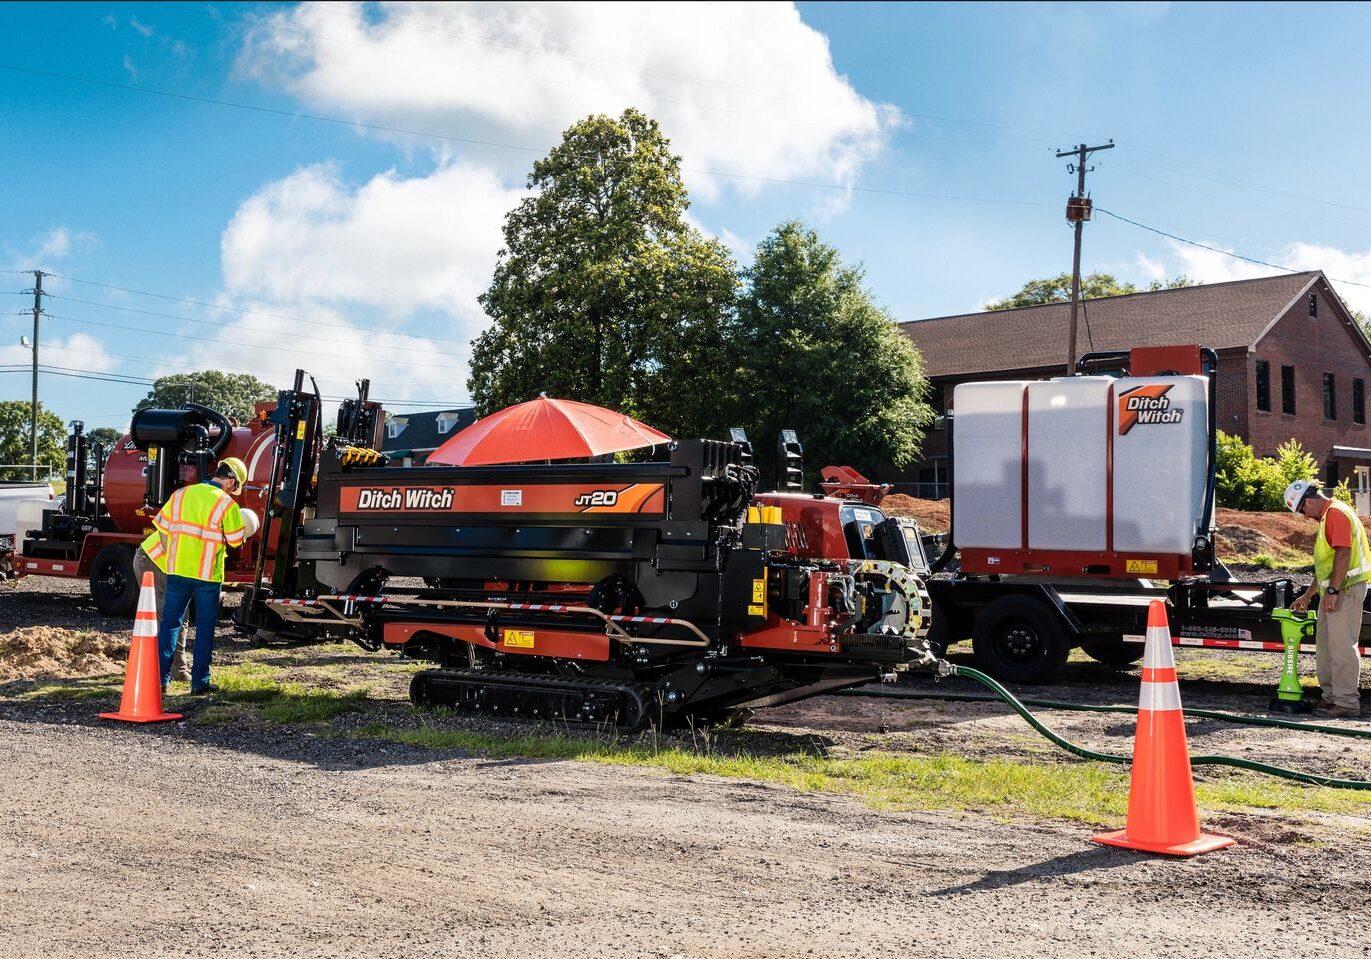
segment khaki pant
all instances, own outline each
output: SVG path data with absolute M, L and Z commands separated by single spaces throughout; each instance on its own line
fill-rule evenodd
M 1369 584 L 1362 583 L 1341 592 L 1336 612 L 1327 613 L 1320 608 L 1317 623 L 1317 675 L 1323 698 L 1338 706 L 1356 709 L 1360 708 L 1359 682 L 1360 660 L 1358 644 L 1362 622 L 1363 604 Z
M 162 572 L 141 547 L 135 551 L 134 572 L 140 584 L 145 573 L 149 572 L 153 573 L 157 611 L 159 618 L 165 605 L 166 574 Z M 172 663 L 171 678 L 180 681 L 188 681 L 191 675 L 185 659 L 186 637 L 184 625 L 177 637 Z

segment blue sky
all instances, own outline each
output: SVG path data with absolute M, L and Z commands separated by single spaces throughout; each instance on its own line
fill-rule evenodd
M 579 116 L 636 105 L 659 118 L 683 156 L 697 225 L 731 244 L 741 261 L 777 221 L 802 217 L 868 272 L 869 286 L 901 321 L 970 310 L 1032 278 L 1069 269 L 1072 241 L 1061 210 L 1074 181 L 1052 150 L 1114 138 L 1119 147 L 1097 156 L 1089 184 L 1097 205 L 1162 230 L 1266 261 L 1325 270 L 1352 305 L 1371 310 L 1371 214 L 1364 64 L 1371 7 L 1309 4 L 843 4 L 671 6 L 120 4 L 0 4 L 0 65 L 60 76 L 0 69 L 3 204 L 0 269 L 52 271 L 43 362 L 105 380 L 43 374 L 42 399 L 65 418 L 120 427 L 145 386 L 136 381 L 197 366 L 251 371 L 282 385 L 297 364 L 318 374 L 325 394 L 342 394 L 361 375 L 398 408 L 451 405 L 464 398 L 466 345 L 484 324 L 473 298 L 488 282 L 503 213 L 518 200 L 528 166 Z M 1099 215 L 1087 228 L 1085 264 L 1139 282 L 1183 272 L 1209 282 L 1272 272 Z M 0 371 L 28 363 L 25 275 L 0 272 Z M 28 398 L 28 372 L 0 372 L 0 398 Z M 367 125 L 304 119 L 304 113 Z

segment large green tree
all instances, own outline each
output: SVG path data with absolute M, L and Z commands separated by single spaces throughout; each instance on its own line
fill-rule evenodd
M 22 465 L 32 463 L 31 431 L 32 405 L 30 401 L 8 400 L 0 402 L 0 464 L 20 464 L 0 467 L 0 481 L 17 481 L 35 478 L 34 470 Z M 66 458 L 66 431 L 60 417 L 45 408 L 40 401 L 38 408 L 38 455 L 39 469 L 36 474 L 38 480 L 46 479 L 48 475 L 63 472 Z
M 632 108 L 616 118 L 597 114 L 572 125 L 549 155 L 535 163 L 527 184 L 535 191 L 507 216 L 502 249 L 491 284 L 479 301 L 494 322 L 474 343 L 469 388 L 480 415 L 535 397 L 540 393 L 594 403 L 634 415 L 674 436 L 717 435 L 724 426 L 726 405 L 719 401 L 731 371 L 727 358 L 737 280 L 732 259 L 722 244 L 704 237 L 684 218 L 689 204 L 678 161 L 657 123 Z
M 189 401 L 212 408 L 241 422 L 246 422 L 254 416 L 254 403 L 261 401 L 276 400 L 278 391 L 275 387 L 249 374 L 206 370 L 171 375 L 158 378 L 148 393 L 134 408 L 134 412 L 147 408 L 178 408 Z
M 1030 280 L 1015 294 L 987 305 L 986 310 L 1002 310 L 1060 302 L 1069 302 L 1071 298 L 1071 273 L 1063 273 L 1052 277 Z M 1140 288 L 1132 283 L 1120 280 L 1112 274 L 1097 272 L 1081 277 L 1081 296 L 1083 300 L 1142 292 Z M 1189 277 L 1182 275 L 1169 280 L 1152 281 L 1145 289 L 1149 291 L 1181 288 L 1197 285 Z
M 744 276 L 746 285 L 740 300 L 739 318 L 746 344 L 737 381 L 743 386 L 734 415 L 748 430 L 762 461 L 770 461 L 778 431 L 793 427 L 803 443 L 810 476 L 825 465 L 850 465 L 867 473 L 888 465 L 901 469 L 915 459 L 932 411 L 924 400 L 927 387 L 918 351 L 866 288 L 862 269 L 842 264 L 838 251 L 798 222 L 786 222 L 775 229 L 759 246 L 755 260 Z
M 112 451 L 124 434 L 124 430 L 111 427 L 98 427 L 88 431 L 87 435 L 91 444 L 101 444 L 107 454 Z

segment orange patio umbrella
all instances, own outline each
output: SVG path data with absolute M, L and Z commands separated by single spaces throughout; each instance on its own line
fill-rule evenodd
M 672 442 L 671 437 L 621 413 L 581 402 L 549 398 L 545 396 L 501 410 L 472 424 L 446 442 L 427 458 L 429 464 L 465 466 L 489 465 L 589 457 Z

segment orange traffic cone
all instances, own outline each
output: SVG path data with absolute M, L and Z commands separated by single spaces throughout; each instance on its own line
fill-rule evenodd
M 162 705 L 158 643 L 158 623 L 153 574 L 147 571 L 142 580 L 120 709 L 115 713 L 101 713 L 100 718 L 139 723 L 150 723 L 181 719 L 183 715 L 164 713 Z
M 1233 838 L 1202 833 L 1199 826 L 1190 761 L 1169 630 L 1164 603 L 1156 599 L 1150 604 L 1126 826 L 1123 830 L 1092 837 L 1095 842 L 1149 852 L 1189 856 L 1233 845 Z

